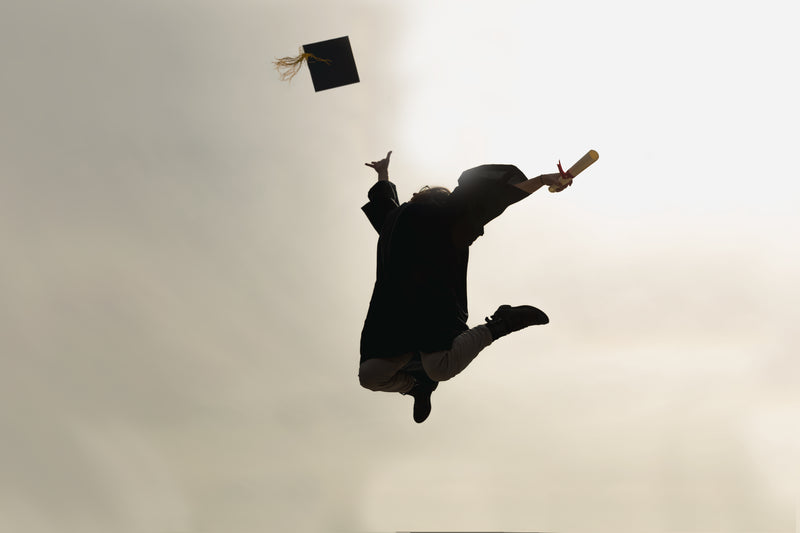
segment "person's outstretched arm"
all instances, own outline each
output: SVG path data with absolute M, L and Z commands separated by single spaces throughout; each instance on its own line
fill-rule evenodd
M 514 165 L 500 164 L 486 164 L 464 171 L 459 179 L 459 185 L 451 195 L 450 203 L 457 215 L 457 221 L 454 231 L 454 242 L 468 246 L 483 233 L 483 226 L 504 212 L 507 207 L 525 198 L 546 184 L 562 186 L 559 180 L 561 174 L 545 174 L 529 179 Z
M 523 182 L 515 184 L 515 186 L 526 192 L 531 193 L 535 192 L 544 185 L 555 186 L 561 188 L 565 187 L 560 181 L 560 173 L 554 173 L 552 174 L 543 174 L 534 178 L 529 179 Z
M 367 216 L 375 230 L 379 233 L 389 212 L 398 207 L 399 202 L 395 186 L 389 179 L 388 172 L 389 160 L 392 152 L 389 151 L 386 158 L 379 161 L 374 161 L 365 165 L 375 169 L 378 174 L 378 182 L 372 186 L 368 193 L 369 202 L 362 207 L 362 210 Z

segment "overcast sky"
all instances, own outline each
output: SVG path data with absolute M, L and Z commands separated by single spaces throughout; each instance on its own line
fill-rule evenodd
M 800 486 L 800 372 L 797 300 L 800 296 L 798 132 L 797 2 L 471 1 L 340 2 L 251 0 L 197 1 L 5 0 L 0 9 L 0 530 L 18 533 L 201 533 L 450 531 L 677 532 L 794 532 Z M 394 151 L 389 172 L 404 199 L 424 184 L 454 186 L 461 171 L 483 163 L 514 163 L 531 177 L 571 163 L 592 148 L 601 158 L 563 194 L 540 191 L 493 221 L 472 248 L 469 281 L 471 326 L 503 304 L 533 304 L 549 313 L 552 323 L 505 338 L 488 348 L 466 371 L 435 391 L 431 418 L 420 426 L 411 421 L 411 398 L 361 389 L 356 378 L 359 336 L 374 280 L 376 236 L 360 209 L 376 176 L 364 164 Z M 305 68 L 291 83 L 281 82 L 270 62 L 307 43 L 349 35 L 362 82 L 315 94 Z

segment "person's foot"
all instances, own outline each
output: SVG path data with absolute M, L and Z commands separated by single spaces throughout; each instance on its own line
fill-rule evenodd
M 426 375 L 426 379 L 415 378 L 416 382 L 413 388 L 405 394 L 412 396 L 414 398 L 413 417 L 415 422 L 420 423 L 424 422 L 430 414 L 431 410 L 431 398 L 432 392 L 438 387 L 438 382 L 431 380 Z
M 439 381 L 433 381 L 420 366 L 418 371 L 409 373 L 414 377 L 414 386 L 410 391 L 402 393 L 414 398 L 414 422 L 420 424 L 426 420 L 431 413 L 431 395 L 439 385 Z
M 513 307 L 509 305 L 501 305 L 491 317 L 486 318 L 486 324 L 492 334 L 493 341 L 494 340 L 508 334 L 525 328 L 532 325 L 540 325 L 547 324 L 549 320 L 548 316 L 542 311 L 532 306 L 525 305 Z

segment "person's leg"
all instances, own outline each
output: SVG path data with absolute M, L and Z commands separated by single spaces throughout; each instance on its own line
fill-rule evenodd
M 372 391 L 391 392 L 412 396 L 414 400 L 413 416 L 417 424 L 423 422 L 429 416 L 431 409 L 430 395 L 437 387 L 438 383 L 429 378 L 420 364 L 410 364 L 416 355 L 412 352 L 389 358 L 379 358 L 369 359 L 360 364 L 359 371 L 359 381 L 362 386 Z
M 464 370 L 484 348 L 490 345 L 493 339 L 489 328 L 485 325 L 479 325 L 460 334 L 454 339 L 450 350 L 421 354 L 423 368 L 430 378 L 435 381 L 446 381 Z
M 415 381 L 413 377 L 401 369 L 413 358 L 414 353 L 410 352 L 402 355 L 386 358 L 376 358 L 368 359 L 360 364 L 359 371 L 359 382 L 365 388 L 374 391 L 407 393 L 413 388 Z
M 438 382 L 448 380 L 463 371 L 483 349 L 490 345 L 496 339 L 532 325 L 541 325 L 549 323 L 549 319 L 545 313 L 535 307 L 526 305 L 514 307 L 507 305 L 503 305 L 488 319 L 486 324 L 477 326 L 462 333 L 454 339 L 450 350 L 421 354 L 422 364 L 425 371 L 431 379 Z

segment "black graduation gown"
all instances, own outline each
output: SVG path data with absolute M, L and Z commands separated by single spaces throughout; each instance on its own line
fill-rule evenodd
M 467 293 L 466 282 L 469 247 L 483 232 L 483 226 L 503 212 L 507 207 L 530 194 L 512 185 L 526 180 L 523 173 L 513 165 L 484 165 L 463 172 L 459 184 L 442 204 L 415 202 L 399 204 L 395 185 L 388 181 L 378 181 L 368 192 L 369 201 L 362 209 L 379 235 L 377 254 L 377 276 L 361 337 L 361 361 L 373 358 L 389 357 L 415 351 L 432 352 L 450 349 L 454 338 L 468 328 Z

